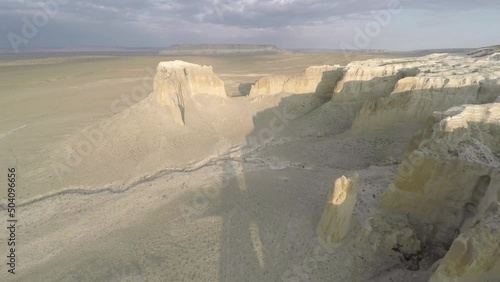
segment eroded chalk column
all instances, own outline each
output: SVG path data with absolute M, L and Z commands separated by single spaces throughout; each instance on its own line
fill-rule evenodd
M 352 218 L 357 196 L 358 176 L 356 175 L 350 179 L 343 176 L 335 181 L 334 185 L 329 193 L 327 202 L 316 231 L 320 239 L 328 246 L 333 246 L 341 241 L 350 231 Z

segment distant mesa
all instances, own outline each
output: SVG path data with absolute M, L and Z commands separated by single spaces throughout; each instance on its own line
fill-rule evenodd
M 467 53 L 467 55 L 471 56 L 472 57 L 484 57 L 492 55 L 496 53 L 500 53 L 500 45 L 496 45 L 494 46 L 484 47 L 476 49 Z
M 261 45 L 239 44 L 184 44 L 182 45 L 173 45 L 164 50 L 160 51 L 160 55 L 237 55 L 248 54 L 252 55 L 259 54 L 279 54 L 288 53 L 288 51 L 281 49 L 276 46 L 272 45 Z

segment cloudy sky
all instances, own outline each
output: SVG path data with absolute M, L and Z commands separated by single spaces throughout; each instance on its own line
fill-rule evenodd
M 18 49 L 40 47 L 116 46 L 129 47 L 164 47 L 172 44 L 193 43 L 229 43 L 274 44 L 284 48 L 375 49 L 406 50 L 459 47 L 475 47 L 500 44 L 500 0 L 285 0 L 0 0 L 0 48 L 11 48 L 14 44 Z

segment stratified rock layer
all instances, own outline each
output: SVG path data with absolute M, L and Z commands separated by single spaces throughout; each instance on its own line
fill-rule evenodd
M 440 263 L 438 268 L 431 278 L 429 282 L 458 282 L 481 281 L 500 281 L 500 205 L 497 203 L 487 211 L 486 215 L 466 232 L 458 237 L 453 243 L 449 251 Z
M 382 198 L 382 206 L 409 214 L 422 222 L 429 223 L 434 226 L 434 238 L 444 242 L 449 242 L 461 231 L 468 230 L 472 222 L 482 216 L 487 208 L 497 201 L 497 197 L 500 187 L 500 103 L 482 105 L 471 105 L 451 109 L 447 112 L 436 114 L 445 118 L 424 133 L 415 139 L 417 144 L 407 155 L 394 182 Z
M 250 96 L 272 95 L 279 94 L 283 92 L 291 94 L 308 94 L 312 93 L 319 94 L 331 94 L 336 84 L 341 78 L 343 71 L 343 67 L 337 65 L 333 66 L 323 65 L 325 66 L 312 66 L 307 68 L 301 75 L 288 77 L 289 76 L 275 76 L 265 77 L 256 82 L 257 83 L 251 87 Z
M 342 101 L 358 100 L 367 95 L 365 102 L 361 108 L 355 121 L 353 127 L 362 130 L 369 128 L 379 128 L 391 125 L 396 121 L 401 122 L 423 122 L 435 111 L 444 111 L 451 107 L 467 104 L 481 104 L 493 102 L 500 94 L 500 65 L 485 58 L 480 59 L 442 54 L 436 54 L 418 58 L 385 60 L 372 60 L 364 62 L 356 62 L 351 65 L 342 83 L 338 85 L 334 97 L 334 101 L 339 100 L 338 95 L 346 91 L 345 86 L 339 91 L 342 84 L 350 84 L 349 91 L 343 95 L 351 98 L 342 97 Z M 366 75 L 365 71 L 376 72 L 377 75 Z M 376 76 L 370 80 L 372 84 L 365 81 L 372 76 Z M 349 75 L 349 70 L 353 68 L 354 74 Z M 372 99 L 368 97 L 374 97 L 379 99 Z
M 334 185 L 329 193 L 327 202 L 323 213 L 317 228 L 317 234 L 322 241 L 328 246 L 333 246 L 338 243 L 348 234 L 351 229 L 352 223 L 351 224 L 354 208 L 356 203 L 358 182 L 358 176 L 351 178 L 347 178 L 344 176 L 335 181 Z
M 211 66 L 203 66 L 180 61 L 171 61 L 169 62 L 163 62 L 159 63 L 154 81 L 154 92 L 160 105 L 166 107 L 170 110 L 175 123 L 181 125 L 185 125 L 185 117 L 186 111 L 189 106 L 191 99 L 194 95 L 202 94 L 226 98 L 226 94 L 223 81 L 219 77 L 214 74 Z

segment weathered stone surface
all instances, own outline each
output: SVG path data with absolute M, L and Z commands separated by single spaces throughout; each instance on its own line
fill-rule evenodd
M 299 76 L 292 77 L 284 84 L 284 92 L 296 94 L 312 93 L 319 94 L 331 94 L 337 83 L 341 78 L 343 73 L 343 67 L 337 65 L 333 66 L 323 65 L 325 66 L 313 66 L 309 67 Z
M 416 232 L 405 217 L 400 215 L 393 215 L 390 217 L 386 215 L 377 214 L 365 221 L 363 228 L 363 237 L 367 246 L 376 254 L 386 255 L 395 251 L 396 250 L 404 255 L 409 255 L 418 253 L 421 249 L 421 243 Z
M 411 60 L 368 60 L 370 61 L 353 62 L 347 65 L 345 69 L 345 73 L 342 79 L 336 86 L 332 100 L 335 102 L 351 102 L 371 100 L 387 96 L 393 91 L 395 86 L 400 79 L 409 76 L 415 76 L 418 72 L 417 66 L 421 65 L 421 62 L 415 62 Z
M 332 246 L 338 243 L 348 234 L 351 229 L 352 223 L 351 224 L 354 209 L 357 197 L 358 177 L 357 175 L 352 178 L 347 178 L 344 176 L 336 180 L 328 196 L 328 199 L 323 213 L 317 228 L 317 234 L 322 241 L 328 246 Z
M 159 63 L 154 81 L 154 90 L 157 100 L 161 105 L 166 107 L 170 110 L 175 123 L 182 125 L 185 123 L 185 114 L 192 97 L 199 94 L 211 95 L 223 98 L 227 97 L 225 91 L 224 84 L 222 80 L 214 74 L 211 66 L 203 66 L 180 61 L 171 61 L 169 62 L 163 62 Z
M 256 82 L 252 87 L 250 94 L 250 96 L 271 95 L 279 94 L 283 92 L 294 94 L 308 94 L 312 93 L 319 94 L 331 94 L 336 84 L 342 76 L 343 72 L 343 67 L 337 65 L 333 66 L 323 65 L 325 66 L 312 66 L 307 68 L 301 75 L 288 77 L 289 76 L 277 76 L 265 77 Z
M 255 96 L 272 95 L 279 94 L 283 92 L 284 85 L 290 78 L 286 76 L 271 76 L 269 77 L 265 77 L 257 81 L 251 88 L 249 96 Z
M 225 55 L 233 54 L 231 55 L 260 54 L 267 54 L 290 53 L 273 45 L 261 45 L 239 44 L 185 44 L 183 45 L 173 45 L 164 50 L 161 51 L 160 54 L 165 55 Z
M 431 278 L 429 282 L 449 282 L 488 281 L 500 281 L 500 205 L 496 203 L 488 209 L 484 217 L 473 225 L 471 229 L 460 235 L 453 243 L 450 249 Z
M 469 105 L 452 109 L 439 115 L 445 118 L 416 138 L 415 145 L 411 146 L 395 180 L 382 197 L 381 205 L 386 208 L 408 214 L 421 223 L 433 225 L 429 235 L 437 240 L 446 244 L 451 242 L 459 233 L 468 231 L 472 223 L 482 218 L 489 207 L 497 202 L 500 189 L 500 103 L 482 105 Z
M 347 76 L 343 80 L 353 80 L 351 88 L 354 88 L 348 96 L 360 95 L 379 98 L 375 99 L 366 98 L 352 127 L 362 129 L 390 126 L 394 121 L 405 122 L 423 122 L 435 111 L 444 111 L 451 107 L 467 104 L 481 104 L 493 102 L 500 94 L 500 65 L 485 58 L 474 58 L 436 54 L 412 59 L 414 61 L 402 64 L 400 60 L 391 60 L 356 62 L 362 70 L 364 65 L 372 65 L 376 63 L 384 66 L 374 66 L 376 71 L 394 75 L 384 82 L 373 82 L 373 86 L 368 85 L 367 91 L 363 91 L 363 85 L 367 83 L 360 82 L 373 76 L 356 74 L 351 77 Z M 400 69 L 405 67 L 416 71 L 404 72 L 399 79 L 395 73 L 395 69 Z M 343 100 L 362 99 L 360 98 L 343 98 Z M 380 79 L 380 74 L 371 80 Z M 391 67 L 394 63 L 397 67 Z

